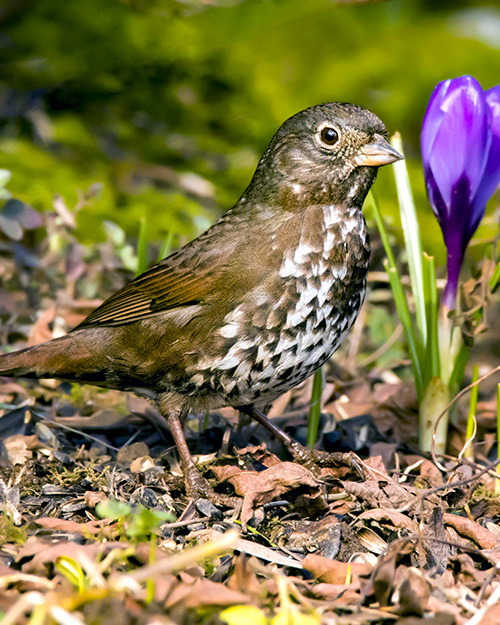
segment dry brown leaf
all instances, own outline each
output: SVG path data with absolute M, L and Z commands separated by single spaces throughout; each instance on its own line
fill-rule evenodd
M 439 613 L 430 615 L 429 617 L 422 618 L 415 616 L 405 617 L 397 620 L 397 625 L 455 625 L 456 621 L 454 616 L 450 613 L 444 612 Z M 462 623 L 464 621 L 459 621 Z
M 148 446 L 143 442 L 139 441 L 123 447 L 118 451 L 117 456 L 117 460 L 119 464 L 129 465 L 133 460 L 147 456 L 148 456 L 150 451 Z
M 378 508 L 380 506 L 392 508 L 392 504 L 390 500 L 379 486 L 378 481 L 370 479 L 364 482 L 360 482 L 342 481 L 342 485 L 345 491 L 353 495 L 362 501 L 366 506 Z
M 29 397 L 29 391 L 23 387 L 19 384 L 14 382 L 8 382 L 6 383 L 0 384 L 0 396 L 5 397 L 9 396 L 10 398 L 15 395 L 18 395 L 22 397 Z
M 279 397 L 272 403 L 270 408 L 267 413 L 267 418 L 272 420 L 274 417 L 283 415 L 285 412 L 287 407 L 291 400 L 294 389 L 291 389 Z
M 375 572 L 370 581 L 373 586 L 373 592 L 378 603 L 382 606 L 387 606 L 394 587 L 396 568 L 397 553 L 393 551 L 384 558 L 379 560 L 375 570 Z
M 236 493 L 244 497 L 241 515 L 241 520 L 244 527 L 252 515 L 254 507 L 271 501 L 278 498 L 289 490 L 302 486 L 307 486 L 314 489 L 318 489 L 318 482 L 310 470 L 293 462 L 281 462 L 261 472 L 253 471 L 245 471 L 233 465 L 227 465 L 220 467 L 211 467 L 220 481 L 228 481 L 234 486 Z
M 470 586 L 475 584 L 481 586 L 486 580 L 490 578 L 491 574 L 495 572 L 493 568 L 485 570 L 478 570 L 475 565 L 474 561 L 470 555 L 466 553 L 461 553 L 450 557 L 448 561 L 449 567 L 453 572 L 455 580 L 470 587 Z
M 339 519 L 336 515 L 329 515 L 317 521 L 313 521 L 307 518 L 296 523 L 292 530 L 288 535 L 286 546 L 288 550 L 297 551 L 303 553 L 317 553 L 333 560 L 337 555 L 341 545 L 341 525 Z
M 325 557 L 313 554 L 308 554 L 302 562 L 302 566 L 320 580 L 335 585 L 344 585 L 349 574 L 353 583 L 358 582 L 360 576 L 367 576 L 372 572 L 372 567 L 366 564 L 358 563 L 348 563 L 330 559 Z
M 159 602 L 164 602 L 170 594 L 173 588 L 177 583 L 176 575 L 162 575 L 155 578 L 155 600 Z
M 49 325 L 54 322 L 56 315 L 56 304 L 52 304 L 49 308 L 42 313 L 32 327 L 28 338 L 27 345 L 28 347 L 51 340 L 54 337 L 53 332 Z
M 386 508 L 381 509 L 374 509 L 368 510 L 362 513 L 357 517 L 356 522 L 364 520 L 373 520 L 379 522 L 386 522 L 392 526 L 392 528 L 397 529 L 405 528 L 416 534 L 418 533 L 418 524 L 406 515 L 395 510 Z
M 110 519 L 104 519 L 95 521 L 91 521 L 84 523 L 80 523 L 65 519 L 61 519 L 50 517 L 43 517 L 35 520 L 33 522 L 40 526 L 50 530 L 62 531 L 70 533 L 74 533 L 82 535 L 97 535 L 102 533 L 105 537 L 112 537 L 116 528 L 116 523 L 110 523 Z
M 359 589 L 360 591 L 359 579 L 349 584 L 334 584 L 323 582 L 318 583 L 311 588 L 311 592 L 317 597 L 323 598 L 329 601 L 335 601 L 335 606 L 359 605 L 360 599 Z
M 434 487 L 441 486 L 443 483 L 443 477 L 441 472 L 438 468 L 434 463 L 427 459 L 423 459 L 419 469 L 422 477 L 426 479 L 429 484 Z
M 21 465 L 25 464 L 27 460 L 31 459 L 33 455 L 31 451 L 41 445 L 36 435 L 26 436 L 22 434 L 16 434 L 7 438 L 3 441 L 8 457 L 10 463 L 14 465 Z
M 251 455 L 253 458 L 267 467 L 282 463 L 282 461 L 274 454 L 268 450 L 265 441 L 259 445 L 249 446 L 235 451 L 237 456 L 241 456 L 247 454 Z
M 32 559 L 22 565 L 22 569 L 23 573 L 43 574 L 47 573 L 45 565 L 53 564 L 58 557 L 65 556 L 77 559 L 79 553 L 84 553 L 87 558 L 94 561 L 98 553 L 105 550 L 97 543 L 82 545 L 72 542 L 63 541 L 52 544 L 36 539 L 25 545 L 18 555 L 18 560 L 23 560 L 32 555 Z
M 416 440 L 417 436 L 417 401 L 415 385 L 409 382 L 394 384 L 381 384 L 375 389 L 370 398 L 374 405 L 369 411 L 372 416 L 379 430 L 383 434 L 391 432 L 396 440 L 408 442 Z
M 173 589 L 164 605 L 169 608 L 180 602 L 186 607 L 192 608 L 196 608 L 204 606 L 223 606 L 241 604 L 246 604 L 251 601 L 248 595 L 238 591 L 230 589 L 221 583 L 213 582 L 205 578 L 198 578 L 191 586 L 183 582 Z
M 301 486 L 307 486 L 311 488 L 318 488 L 318 482 L 310 470 L 301 465 L 291 462 L 282 462 L 259 473 L 253 472 L 241 472 L 232 476 L 229 480 L 238 494 L 244 497 L 241 515 L 241 521 L 244 526 L 251 517 L 255 506 L 264 504 L 278 498 L 288 491 Z
M 373 479 L 378 480 L 386 480 L 390 482 L 391 478 L 387 472 L 382 456 L 378 455 L 376 456 L 372 456 L 364 461 L 364 465 L 369 469 Z
M 452 527 L 461 535 L 473 541 L 482 549 L 497 549 L 500 545 L 500 538 L 471 519 L 448 513 L 444 513 L 443 516 L 443 523 Z
M 255 471 L 245 471 L 237 466 L 231 465 L 225 465 L 221 466 L 212 466 L 211 470 L 216 476 L 220 482 L 228 480 L 234 476 L 241 473 L 245 473 L 253 475 L 257 475 L 259 473 Z
M 228 588 L 231 590 L 246 594 L 255 601 L 263 597 L 264 591 L 251 564 L 246 556 L 242 554 L 235 558 L 233 572 L 227 583 Z
M 394 481 L 390 481 L 383 485 L 383 491 L 391 503 L 391 508 L 397 508 L 405 506 L 415 501 L 417 497 L 417 491 L 412 487 L 402 485 Z M 434 502 L 430 496 L 426 502 Z
M 89 508 L 94 508 L 99 503 L 104 502 L 109 500 L 106 494 L 102 492 L 86 491 L 84 495 L 84 499 L 86 504 Z
M 431 594 L 428 605 L 428 612 L 432 615 L 430 621 L 432 625 L 454 625 L 457 621 L 460 625 L 465 624 L 465 622 L 462 616 L 462 609 L 459 605 L 449 602 L 437 597 L 436 594 Z M 401 623 L 421 623 L 422 625 L 426 625 L 429 621 L 426 619 L 412 621 L 411 619 L 416 619 L 419 617 L 408 617 L 398 621 L 398 625 Z
M 329 505 L 330 512 L 331 512 L 339 516 L 346 515 L 350 513 L 353 509 L 357 507 L 357 503 L 353 501 L 346 499 L 330 502 Z
M 190 531 L 186 536 L 186 542 L 190 542 L 194 541 L 198 544 L 219 540 L 223 536 L 223 532 L 216 530 L 212 528 L 203 528 L 205 529 Z
M 481 621 L 481 625 L 498 625 L 500 622 L 500 603 L 491 607 L 483 616 Z
M 423 572 L 412 567 L 407 569 L 396 590 L 396 595 L 395 600 L 399 604 L 398 609 L 398 613 L 404 616 L 412 615 L 423 616 L 428 606 L 430 595 L 430 588 Z
M 152 458 L 148 455 L 140 457 L 133 460 L 130 464 L 130 469 L 132 473 L 142 473 L 150 469 L 155 467 L 155 464 Z

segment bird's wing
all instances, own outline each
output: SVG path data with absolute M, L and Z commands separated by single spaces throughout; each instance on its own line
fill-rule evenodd
M 233 303 L 266 278 L 271 264 L 279 261 L 279 256 L 269 248 L 263 249 L 255 245 L 255 241 L 266 236 L 289 218 L 266 220 L 253 228 L 252 235 L 247 237 L 234 236 L 245 227 L 246 217 L 229 211 L 213 226 L 199 237 L 119 290 L 88 316 L 76 329 L 99 325 L 122 325 L 141 320 L 169 310 L 207 304 L 222 306 Z
M 206 271 L 191 271 L 185 267 L 173 267 L 166 264 L 158 264 L 125 286 L 114 294 L 89 315 L 77 328 L 81 328 L 98 325 L 122 325 L 137 321 L 158 313 L 181 307 L 202 304 L 213 287 L 213 280 L 208 277 Z

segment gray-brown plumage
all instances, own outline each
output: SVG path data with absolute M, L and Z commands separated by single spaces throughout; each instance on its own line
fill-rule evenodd
M 200 411 L 229 405 L 241 408 L 275 432 L 299 459 L 308 455 L 286 435 L 267 422 L 259 409 L 309 376 L 333 354 L 353 324 L 364 300 L 370 251 L 368 234 L 361 207 L 380 166 L 402 158 L 385 139 L 385 127 L 373 113 L 352 104 L 330 103 L 309 108 L 288 119 L 277 132 L 260 161 L 252 181 L 240 200 L 209 230 L 118 291 L 67 336 L 0 358 L 0 374 L 21 377 L 54 377 L 132 391 L 154 400 L 167 418 L 177 443 L 190 494 L 208 493 L 189 455 L 179 422 L 179 415 L 188 411 Z

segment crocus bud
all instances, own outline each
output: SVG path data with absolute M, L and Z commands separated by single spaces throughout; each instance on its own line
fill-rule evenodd
M 434 90 L 428 105 L 421 132 L 421 147 L 428 198 L 442 230 L 448 256 L 447 265 L 448 277 L 443 296 L 443 305 L 449 309 L 455 308 L 459 275 L 466 248 L 484 215 L 486 204 L 500 182 L 500 84 L 484 93 L 478 81 L 469 75 L 439 83 Z

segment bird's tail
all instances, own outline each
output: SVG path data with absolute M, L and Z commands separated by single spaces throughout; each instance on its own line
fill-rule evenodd
M 88 342 L 82 333 L 76 332 L 57 339 L 12 353 L 0 356 L 0 376 L 35 378 L 59 378 L 69 380 L 89 380 L 96 375 L 96 366 L 91 354 L 88 349 Z

